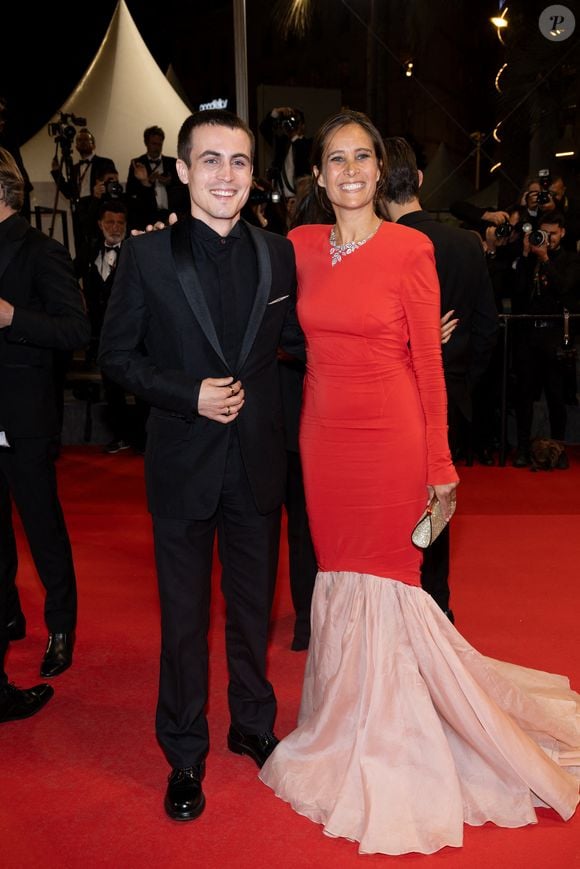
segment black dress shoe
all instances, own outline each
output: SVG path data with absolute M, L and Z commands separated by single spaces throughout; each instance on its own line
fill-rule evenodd
M 296 651 L 300 651 L 307 650 L 309 646 L 309 637 L 305 635 L 299 635 L 295 634 L 292 641 L 291 646 L 291 650 Z
M 237 754 L 250 756 L 255 762 L 260 769 L 278 744 L 279 741 L 272 731 L 267 731 L 259 735 L 252 735 L 244 734 L 231 724 L 227 738 L 229 750 Z
M 50 700 L 54 693 L 54 689 L 46 684 L 40 684 L 29 689 L 20 689 L 9 683 L 0 687 L 0 723 L 17 720 L 24 719 L 35 714 Z
M 517 454 L 513 461 L 513 467 L 520 468 L 526 467 L 530 465 L 530 456 L 528 451 L 522 450 L 518 450 Z
M 495 463 L 494 457 L 492 451 L 486 448 L 480 448 L 476 453 L 477 459 L 480 464 L 486 466 L 493 466 Z
M 47 648 L 41 666 L 40 675 L 45 678 L 49 678 L 59 675 L 71 666 L 72 660 L 74 641 L 74 632 L 68 633 L 50 633 L 49 635 Z
M 26 634 L 26 620 L 23 613 L 21 611 L 7 623 L 6 627 L 8 634 L 8 639 L 11 641 L 17 641 L 25 638 Z
M 174 768 L 168 778 L 168 785 L 164 802 L 165 810 L 172 819 L 182 821 L 190 821 L 200 816 L 205 807 L 205 798 L 202 790 L 201 783 L 205 769 L 205 765 L 201 763 L 194 766 L 185 768 Z

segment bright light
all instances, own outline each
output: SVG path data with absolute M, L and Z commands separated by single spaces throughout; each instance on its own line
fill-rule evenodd
M 499 128 L 502 122 L 500 121 L 496 126 L 493 131 L 492 135 L 494 139 L 497 143 L 501 143 L 502 141 L 499 135 Z
M 413 69 L 414 65 L 413 61 L 409 60 L 404 64 L 405 72 L 405 76 L 408 77 L 412 77 L 413 73 Z
M 490 169 L 490 174 L 492 173 L 501 167 L 502 165 L 501 161 L 493 165 Z
M 490 19 L 491 23 L 497 28 L 500 29 L 507 28 L 508 24 L 506 17 L 508 11 L 508 7 L 505 7 L 501 15 L 502 16 L 495 16 Z
M 574 150 L 571 151 L 559 152 L 555 152 L 555 157 L 559 158 L 564 157 L 568 157 L 576 155 Z
M 502 74 L 508 65 L 506 61 L 501 67 L 498 71 L 495 78 L 495 87 L 498 93 L 502 93 L 500 85 L 500 78 Z

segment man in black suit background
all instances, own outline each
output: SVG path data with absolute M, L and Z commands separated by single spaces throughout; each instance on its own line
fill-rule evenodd
M 62 245 L 34 229 L 18 213 L 23 201 L 23 179 L 13 159 L 4 149 L 0 150 L 0 653 L 4 653 L 6 640 L 24 638 L 26 625 L 15 583 L 17 568 L 17 552 L 12 520 L 12 498 L 18 509 L 36 568 L 46 591 L 45 620 L 50 635 L 41 667 L 42 677 L 54 677 L 71 665 L 77 612 L 76 579 L 68 534 L 58 496 L 54 460 L 54 442 L 60 432 L 53 372 L 53 352 L 82 347 L 89 340 L 89 325 L 70 256 Z
M 146 153 L 131 160 L 126 188 L 129 210 L 129 229 L 144 230 L 147 225 L 159 222 L 166 223 L 170 212 L 182 215 L 188 212 L 189 202 L 186 189 L 180 182 L 176 168 L 176 158 L 167 156 L 162 153 L 165 136 L 163 129 L 158 126 L 152 126 L 145 129 L 144 138 Z
M 313 139 L 305 136 L 305 117 L 301 109 L 289 107 L 274 107 L 260 124 L 260 132 L 273 150 L 272 162 L 268 171 L 269 177 L 287 200 L 295 200 L 297 179 L 311 174 L 310 154 Z
M 450 339 L 442 345 L 443 363 L 448 403 L 449 440 L 452 454 L 457 454 L 466 445 L 472 413 L 471 391 L 487 368 L 497 340 L 498 320 L 493 291 L 481 243 L 473 233 L 437 221 L 421 207 L 419 196 L 422 173 L 417 168 L 415 154 L 405 139 L 394 137 L 385 140 L 388 164 L 385 196 L 390 217 L 393 221 L 421 232 L 432 241 L 441 291 L 441 313 L 453 311 L 459 322 Z M 453 614 L 449 607 L 449 531 L 448 527 L 425 552 L 421 576 L 422 586 L 435 600 L 453 622 Z
M 277 357 L 278 346 L 294 356 L 304 356 L 303 338 L 295 316 L 295 265 L 291 242 L 239 220 L 252 185 L 253 135 L 243 120 L 223 110 L 209 110 L 191 115 L 179 130 L 177 172 L 189 189 L 191 215 L 168 229 L 129 239 L 124 243 L 102 333 L 99 360 L 104 372 L 150 404 L 145 465 L 148 500 L 153 525 L 162 619 L 161 673 L 156 723 L 157 736 L 171 766 L 164 807 L 171 818 L 186 821 L 197 817 L 206 805 L 201 784 L 209 742 L 206 709 L 208 694 L 208 630 L 213 544 L 217 529 L 226 609 L 226 645 L 229 673 L 228 697 L 231 719 L 227 747 L 236 754 L 248 754 L 260 767 L 277 744 L 273 731 L 277 700 L 265 673 L 268 630 L 278 557 L 281 506 L 285 487 L 285 447 Z
M 96 154 L 95 149 L 96 145 L 94 136 L 88 128 L 84 127 L 78 130 L 75 140 L 75 146 L 80 159 L 71 165 L 70 176 L 65 177 L 62 168 L 66 154 L 60 162 L 56 156 L 53 160 L 51 174 L 59 190 L 71 203 L 75 249 L 77 253 L 89 240 L 94 229 L 93 197 L 98 195 L 94 191 L 98 181 L 108 172 L 117 172 L 114 162 L 111 158 L 103 157 Z

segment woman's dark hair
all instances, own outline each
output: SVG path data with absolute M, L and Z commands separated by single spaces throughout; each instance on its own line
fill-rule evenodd
M 289 229 L 308 224 L 330 224 L 334 223 L 334 215 L 331 209 L 330 213 L 322 207 L 316 194 L 317 185 L 314 178 L 311 174 L 310 176 L 303 176 L 295 180 L 296 198 L 289 224 Z
M 368 116 L 363 113 L 348 109 L 342 109 L 325 120 L 314 137 L 311 155 L 311 165 L 320 170 L 329 139 L 336 131 L 350 124 L 355 124 L 361 127 L 370 137 L 378 163 L 380 172 L 375 199 L 375 210 L 378 216 L 388 220 L 388 213 L 381 194 L 385 185 L 386 171 L 386 158 L 383 140 L 381 135 Z M 333 216 L 334 212 L 325 190 L 314 182 L 314 194 L 323 213 L 329 216 Z

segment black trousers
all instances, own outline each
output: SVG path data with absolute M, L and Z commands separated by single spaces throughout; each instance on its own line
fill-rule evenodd
M 18 560 L 12 521 L 11 496 L 18 510 L 38 574 L 46 592 L 44 610 L 46 626 L 50 632 L 71 632 L 76 625 L 77 609 L 77 597 L 76 580 L 70 542 L 58 495 L 54 457 L 54 441 L 50 438 L 20 438 L 14 440 L 11 449 L 0 448 L 0 584 L 6 615 L 4 624 L 12 619 L 20 610 L 20 602 L 15 582 Z
M 287 450 L 287 480 L 285 502 L 288 520 L 287 533 L 289 552 L 290 589 L 296 618 L 294 631 L 295 637 L 308 641 L 310 636 L 310 613 L 312 596 L 317 570 L 317 564 L 310 532 L 306 508 L 302 470 L 299 453 Z
M 546 328 L 523 327 L 514 338 L 514 351 L 513 360 L 517 381 L 517 394 L 515 402 L 518 449 L 525 451 L 529 450 L 533 417 L 533 405 L 535 400 L 539 398 L 543 389 L 545 394 L 550 424 L 551 437 L 556 440 L 564 440 L 567 418 L 566 406 L 564 396 L 564 369 L 556 354 L 562 343 L 562 333 L 560 323 L 555 326 L 551 324 Z
M 156 719 L 157 737 L 172 767 L 186 767 L 200 762 L 208 753 L 209 739 L 206 711 L 208 696 L 208 639 L 212 558 L 216 529 L 222 572 L 221 588 L 226 602 L 225 642 L 229 676 L 228 701 L 232 723 L 245 733 L 258 734 L 273 728 L 276 711 L 276 700 L 272 686 L 266 677 L 266 659 L 270 618 L 278 560 L 280 532 L 280 509 L 265 515 L 259 514 L 253 501 L 234 429 L 231 436 L 219 506 L 215 514 L 207 520 L 182 520 L 153 517 L 155 550 L 161 607 L 162 635 L 159 694 Z
M 441 609 L 446 612 L 449 608 L 450 591 L 448 582 L 450 545 L 449 526 L 447 526 L 429 548 L 425 549 L 421 572 L 421 587 L 430 594 Z

